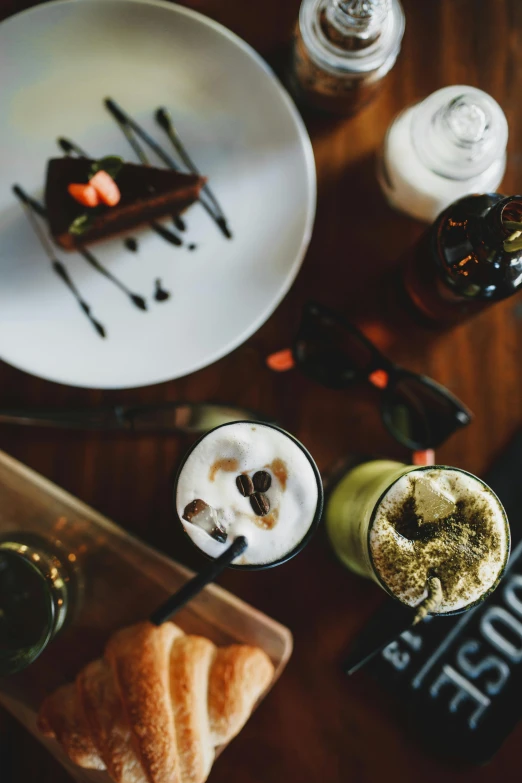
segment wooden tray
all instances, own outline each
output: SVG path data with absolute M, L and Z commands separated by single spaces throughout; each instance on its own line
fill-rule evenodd
M 56 742 L 43 739 L 36 727 L 36 714 L 44 696 L 63 683 L 72 681 L 81 667 L 102 653 L 105 642 L 113 630 L 147 617 L 151 610 L 192 576 L 192 572 L 149 547 L 89 507 L 0 450 L 0 534 L 22 531 L 40 535 L 75 554 L 81 593 L 73 621 L 26 671 L 9 678 L 0 679 L 0 703 L 25 725 L 60 761 L 78 781 L 108 783 L 108 774 L 79 769 L 67 759 Z M 287 663 L 292 651 L 292 635 L 288 629 L 217 586 L 210 585 L 176 616 L 176 622 L 185 632 L 204 635 L 217 644 L 246 643 L 259 646 L 270 656 L 275 668 L 274 677 L 263 697 L 271 689 Z

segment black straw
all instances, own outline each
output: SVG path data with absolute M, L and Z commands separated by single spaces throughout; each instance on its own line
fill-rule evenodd
M 412 627 L 418 609 L 394 602 L 392 608 L 387 604 L 388 612 L 379 614 L 378 622 L 370 622 L 369 626 L 363 630 L 354 643 L 343 665 L 344 670 L 347 675 L 351 675 L 355 673 L 404 632 Z
M 227 550 L 221 555 L 210 563 L 208 567 L 192 578 L 175 593 L 150 616 L 150 622 L 158 626 L 167 621 L 177 612 L 191 600 L 207 585 L 215 580 L 230 564 L 233 560 L 244 552 L 248 544 L 247 539 L 243 536 L 237 536 Z
M 352 649 L 345 664 L 345 670 L 348 675 L 352 674 L 403 633 L 422 621 L 439 607 L 443 600 L 443 593 L 441 581 L 439 577 L 431 575 L 426 582 L 427 596 L 413 608 L 402 604 L 394 607 L 394 611 L 380 616 L 380 622 L 372 622 L 367 630 L 361 635 Z

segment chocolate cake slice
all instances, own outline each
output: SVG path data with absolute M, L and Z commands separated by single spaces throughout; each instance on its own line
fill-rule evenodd
M 56 243 L 65 249 L 70 249 L 129 230 L 163 216 L 180 214 L 198 199 L 206 178 L 169 169 L 162 169 L 128 163 L 123 163 L 117 175 L 116 182 L 121 193 L 121 199 L 117 205 L 112 207 L 102 206 L 88 208 L 77 202 L 68 192 L 68 184 L 87 182 L 92 167 L 95 161 L 87 158 L 62 157 L 50 160 L 48 164 L 45 197 L 46 207 L 51 233 Z M 76 219 L 85 215 L 88 219 L 81 234 L 71 233 L 70 227 Z

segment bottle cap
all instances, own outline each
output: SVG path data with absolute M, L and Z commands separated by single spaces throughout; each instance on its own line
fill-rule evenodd
M 380 35 L 385 25 L 386 19 L 390 11 L 390 0 L 336 0 L 327 7 L 326 16 L 337 24 L 347 36 L 357 37 L 363 40 L 369 41 L 374 39 Z
M 499 104 L 488 94 L 474 87 L 454 85 L 435 92 L 415 107 L 412 122 L 412 141 L 417 153 L 424 164 L 436 174 L 455 180 L 465 180 L 481 174 L 496 160 L 504 156 L 508 137 L 507 120 Z
M 301 33 L 308 50 L 323 69 L 332 72 L 343 72 L 364 76 L 373 71 L 377 72 L 376 78 L 380 78 L 392 68 L 399 53 L 405 25 L 404 14 L 399 0 L 331 0 L 326 3 L 322 0 L 304 0 L 301 6 L 299 21 Z

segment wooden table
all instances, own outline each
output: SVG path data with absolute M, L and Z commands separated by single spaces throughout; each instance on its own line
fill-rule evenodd
M 264 411 L 304 441 L 323 471 L 351 451 L 372 451 L 407 460 L 409 455 L 385 433 L 377 413 L 376 396 L 366 386 L 339 393 L 321 389 L 297 373 L 272 376 L 262 364 L 266 354 L 286 345 L 294 330 L 302 304 L 310 295 L 349 312 L 364 296 L 370 311 L 377 273 L 389 267 L 422 230 L 422 225 L 392 212 L 381 199 L 374 175 L 374 154 L 392 117 L 404 106 L 447 84 L 473 84 L 494 95 L 506 112 L 510 127 L 509 157 L 503 192 L 519 192 L 522 175 L 522 2 L 515 0 L 403 0 L 407 22 L 401 55 L 382 94 L 373 105 L 353 120 L 307 119 L 315 151 L 318 177 L 318 211 L 312 242 L 297 283 L 272 318 L 246 344 L 221 361 L 189 377 L 154 387 L 120 392 L 87 391 L 49 383 L 0 365 L 1 406 L 78 406 L 120 402 L 129 404 L 184 399 L 235 402 Z M 378 588 L 347 573 L 334 559 L 322 534 L 318 535 L 306 551 L 284 567 L 261 573 L 228 572 L 220 581 L 227 588 L 289 626 L 295 635 L 295 653 L 281 681 L 210 774 L 213 783 L 226 781 L 324 783 L 392 781 L 433 783 L 459 781 L 514 781 L 522 778 L 522 725 L 517 728 L 489 767 L 457 768 L 424 755 L 405 734 L 395 716 L 394 705 L 364 673 L 348 681 L 339 668 L 344 650 L 384 597 Z M 176 461 L 187 445 L 182 439 L 36 431 L 2 427 L 0 447 L 177 559 L 196 568 L 202 563 L 177 533 L 171 505 L 171 479 Z M 522 302 L 514 297 L 449 333 L 432 335 L 411 326 L 388 342 L 392 358 L 445 384 L 475 411 L 476 420 L 439 450 L 439 461 L 482 474 L 519 426 L 522 419 Z M 184 3 L 226 24 L 279 68 L 298 11 L 299 0 L 265 0 L 262 4 L 232 0 L 194 0 Z M 14 783 L 62 783 L 70 778 L 40 746 L 5 715 L 0 715 L 0 731 L 4 723 L 14 747 Z M 33 4 L 31 0 L 0 0 L 0 18 Z

